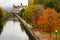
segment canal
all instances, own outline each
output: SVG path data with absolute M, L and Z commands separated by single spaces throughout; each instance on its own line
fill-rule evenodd
M 29 40 L 29 38 L 25 31 L 25 29 L 24 31 L 21 27 L 21 23 L 20 22 L 15 20 L 16 21 L 12 20 L 8 20 L 4 26 L 2 32 L 0 36 L 0 40 Z

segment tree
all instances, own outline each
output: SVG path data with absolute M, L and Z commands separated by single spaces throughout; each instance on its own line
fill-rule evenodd
M 60 30 L 60 14 L 58 14 L 58 22 L 59 26 L 58 24 L 58 30 Z
M 46 29 L 45 30 L 50 33 L 50 38 L 51 36 L 51 32 L 55 31 L 56 29 L 57 31 L 58 21 L 58 15 L 56 11 L 53 9 L 50 8 L 46 9 L 44 14 L 42 15 L 47 17 L 42 18 L 45 20 L 45 24 L 42 24 L 46 26 Z M 44 22 L 43 21 L 43 23 L 44 23 Z
M 3 16 L 2 11 L 0 8 L 0 20 Z
M 46 8 L 47 7 L 54 8 L 54 9 L 58 11 L 56 12 L 60 12 L 59 9 L 60 11 L 60 1 L 58 0 L 50 0 L 50 1 L 45 3 Z
M 30 23 L 30 18 L 33 13 L 35 9 L 35 5 L 33 4 L 33 0 L 32 3 L 30 2 L 29 6 L 27 6 L 25 10 L 22 14 L 23 18 L 27 21 L 26 22 Z
M 44 12 L 38 16 L 38 21 L 36 17 L 37 17 L 37 16 L 36 17 L 32 17 L 32 20 L 31 21 L 32 21 L 32 23 L 33 23 L 39 26 L 38 27 L 41 30 L 49 32 L 49 31 L 55 31 L 58 25 L 58 13 L 56 12 L 56 10 L 50 8 L 45 9 Z M 36 21 L 37 21 L 37 24 L 36 24 Z M 34 15 L 35 16 L 36 14 Z M 38 13 L 38 11 L 37 12 Z M 36 19 L 35 19 L 36 18 Z
M 39 1 L 35 0 L 34 0 L 34 4 L 43 4 L 47 9 L 47 7 L 54 8 L 56 10 L 58 11 L 56 12 L 60 12 L 60 0 L 37 0 Z
M 44 4 L 50 2 L 50 0 L 37 0 L 39 1 L 35 0 L 34 1 L 34 3 L 37 4 Z
M 57 28 L 59 24 L 58 15 L 58 14 L 55 9 L 54 9 L 49 8 L 45 9 L 43 13 L 41 13 L 43 14 L 38 16 L 38 20 L 34 19 L 34 21 L 38 21 L 37 22 L 37 24 L 34 22 L 34 24 L 39 25 L 38 26 L 38 28 L 43 31 L 46 31 L 50 33 L 50 38 L 51 36 L 51 32 L 56 31 L 54 30 L 59 30 Z
M 0 20 L 0 33 L 1 33 L 3 26 Z M 3 16 L 2 13 L 1 8 L 0 10 L 0 18 L 1 20 Z
M 57 29 L 58 23 L 58 14 L 57 13 L 54 9 L 48 8 L 44 10 L 46 11 L 43 12 L 42 18 L 44 20 L 40 23 L 40 27 L 45 28 L 44 30 L 49 31 L 47 32 L 51 31 L 55 31 L 56 27 Z M 40 19 L 41 21 L 41 18 Z
M 6 22 L 4 21 L 2 24 L 1 19 L 8 14 L 8 12 L 2 8 L 0 6 L 0 32 L 1 32 L 3 28 L 3 24 Z
M 37 25 L 37 29 L 38 28 L 38 24 L 39 16 L 43 14 L 42 13 L 44 9 L 43 5 L 38 5 L 40 4 L 36 5 L 36 8 L 32 16 L 31 17 L 31 21 L 35 24 Z

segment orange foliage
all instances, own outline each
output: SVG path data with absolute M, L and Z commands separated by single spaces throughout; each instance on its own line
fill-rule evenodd
M 55 31 L 58 25 L 58 17 L 57 19 L 58 15 L 58 12 L 57 14 L 56 10 L 50 8 L 46 8 L 48 9 L 45 9 L 43 13 L 41 13 L 43 14 L 39 16 L 37 22 L 34 18 L 33 19 L 32 21 L 31 19 L 32 23 L 36 24 L 36 21 L 39 29 L 40 29 L 48 31 L 51 30 L 51 31 Z M 48 30 L 46 30 L 46 29 L 47 29 Z
M 31 22 L 34 24 L 36 24 L 36 22 L 35 18 L 31 18 Z
M 54 9 L 48 8 L 44 10 L 46 11 L 43 12 L 43 20 L 41 24 L 39 24 L 44 26 L 42 27 L 47 27 L 48 31 L 49 29 L 53 31 L 54 30 L 57 28 L 58 22 L 58 17 L 57 19 L 58 15 L 57 13 Z

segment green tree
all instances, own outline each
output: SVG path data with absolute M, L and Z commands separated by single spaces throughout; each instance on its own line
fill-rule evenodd
M 58 0 L 50 0 L 50 2 L 46 2 L 45 5 L 47 7 L 53 8 L 58 12 L 60 12 L 59 9 L 60 11 L 60 1 Z
M 53 8 L 58 12 L 60 12 L 60 0 L 40 0 L 36 1 L 38 0 L 34 0 L 34 4 L 42 4 L 47 8 L 48 7 Z
M 3 26 L 1 22 L 1 21 L 0 22 L 0 33 L 1 33 Z M 3 16 L 1 9 L 0 9 L 0 21 L 2 18 Z
M 37 4 L 44 4 L 49 2 L 51 0 L 37 0 L 39 1 L 35 0 L 34 1 L 34 3 Z
M 0 20 L 3 16 L 1 9 L 0 10 Z

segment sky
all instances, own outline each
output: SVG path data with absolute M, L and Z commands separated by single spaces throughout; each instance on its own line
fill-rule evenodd
M 7 8 L 12 8 L 13 4 L 15 4 L 17 6 L 21 4 L 21 2 L 24 6 L 27 5 L 28 5 L 28 0 L 0 0 L 0 7 Z

